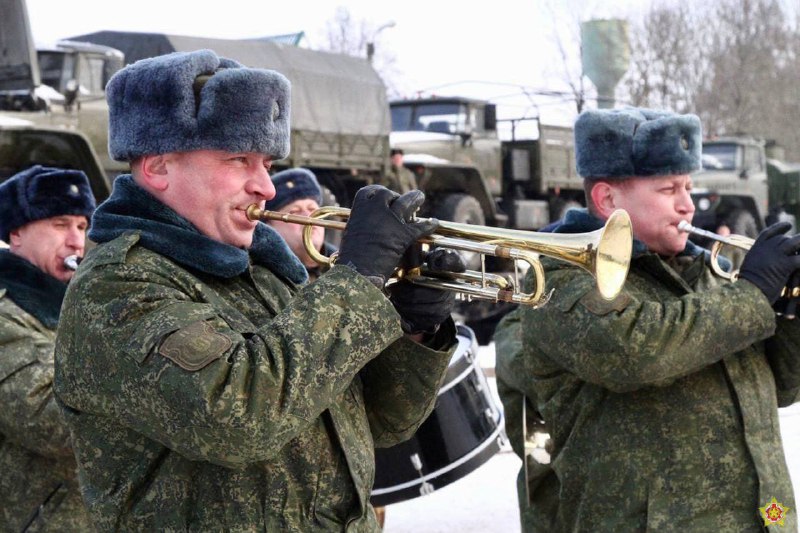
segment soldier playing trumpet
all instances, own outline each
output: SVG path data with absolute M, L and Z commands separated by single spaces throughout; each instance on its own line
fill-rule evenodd
M 36 165 L 15 175 L 0 185 L 0 238 L 8 243 L 9 249 L 0 249 L 0 473 L 0 531 L 87 531 L 90 523 L 80 495 L 69 434 L 53 394 L 54 345 L 62 302 L 68 283 L 75 273 L 65 265 L 65 258 L 83 256 L 87 226 L 96 204 L 87 178 L 83 172 Z
M 545 262 L 550 286 L 555 289 L 550 304 L 540 309 L 522 308 L 508 316 L 498 328 L 497 384 L 505 407 L 508 435 L 525 464 L 518 485 L 523 531 L 762 531 L 766 520 L 796 531 L 794 496 L 782 450 L 777 408 L 795 403 L 800 395 L 800 321 L 777 317 L 773 309 L 791 275 L 800 268 L 800 237 L 785 235 L 789 226 L 777 225 L 764 230 L 746 255 L 736 284 L 718 276 L 710 269 L 708 253 L 689 242 L 678 224 L 692 220 L 691 172 L 700 167 L 701 125 L 697 116 L 642 109 L 585 111 L 575 124 L 577 170 L 584 179 L 588 210 L 572 210 L 553 230 L 557 232 L 585 231 L 597 227 L 616 208 L 628 210 L 635 238 L 630 271 L 623 291 L 612 300 L 601 298 L 587 274 L 563 263 Z M 549 434 L 549 441 L 526 454 L 526 431 Z
M 131 162 L 132 174 L 117 178 L 112 196 L 97 209 L 90 236 L 99 245 L 89 253 L 66 297 L 56 353 L 56 388 L 73 435 L 83 492 L 94 522 L 101 530 L 174 531 L 374 531 L 379 528 L 369 500 L 374 474 L 374 446 L 388 446 L 410 437 L 431 410 L 455 345 L 455 329 L 450 313 L 455 298 L 448 292 L 407 286 L 402 301 L 382 291 L 407 247 L 437 228 L 434 222 L 415 223 L 411 218 L 425 197 L 417 190 L 402 196 L 376 185 L 358 191 L 340 249 L 339 263 L 306 287 L 306 271 L 279 236 L 265 224 L 249 220 L 245 209 L 253 203 L 260 207 L 276 193 L 269 174 L 273 162 L 289 152 L 289 81 L 275 71 L 248 68 L 207 50 L 144 59 L 118 72 L 108 84 L 111 154 L 117 159 Z

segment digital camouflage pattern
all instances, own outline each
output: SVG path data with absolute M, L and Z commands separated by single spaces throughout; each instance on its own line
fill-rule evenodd
M 551 301 L 541 309 L 520 308 L 497 328 L 497 384 L 506 412 L 507 431 L 518 455 L 522 456 L 521 410 L 523 400 L 546 420 L 552 462 L 545 466 L 529 459 L 528 486 L 532 503 L 527 504 L 521 472 L 518 485 L 523 531 L 764 531 L 759 509 L 773 498 L 790 508 L 783 531 L 797 531 L 796 508 L 782 447 L 777 408 L 796 402 L 800 388 L 800 320 L 779 319 L 758 288 L 744 280 L 732 284 L 713 275 L 701 257 L 682 256 L 667 263 L 654 253 L 634 257 L 624 290 L 614 302 L 604 302 L 594 287 L 593 278 L 582 270 L 553 260 L 545 260 L 548 289 L 554 289 Z
M 56 388 L 73 434 L 83 493 L 97 526 L 102 530 L 171 531 L 379 531 L 368 497 L 374 480 L 374 446 L 389 446 L 410 437 L 432 409 L 451 354 L 454 328 L 451 322 L 442 336 L 443 351 L 420 346 L 402 335 L 399 318 L 388 300 L 367 280 L 345 266 L 336 266 L 312 284 L 299 290 L 263 267 L 253 266 L 243 275 L 228 279 L 190 271 L 137 244 L 138 234 L 130 233 L 92 249 L 67 290 L 56 349 Z
M 69 434 L 53 394 L 53 355 L 55 331 L 46 327 L 38 320 L 15 304 L 4 289 L 0 289 L 0 531 L 48 531 L 57 532 L 90 530 L 88 515 L 81 500 L 76 473 L 76 466 L 69 440 Z

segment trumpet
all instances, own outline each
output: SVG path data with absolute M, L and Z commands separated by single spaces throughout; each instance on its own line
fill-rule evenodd
M 594 276 L 600 294 L 606 299 L 613 300 L 622 289 L 628 272 L 632 250 L 632 230 L 629 215 L 623 210 L 617 210 L 609 218 L 604 227 L 592 232 L 576 234 L 557 234 L 506 229 L 443 221 L 439 221 L 436 233 L 417 242 L 422 244 L 481 254 L 481 271 L 451 272 L 433 272 L 425 268 L 397 269 L 392 280 L 404 279 L 415 284 L 456 292 L 466 299 L 482 299 L 515 303 L 537 307 L 545 304 L 550 297 L 544 294 L 545 284 L 544 271 L 539 259 L 540 254 L 559 259 L 582 268 Z M 316 250 L 311 240 L 313 225 L 343 231 L 346 226 L 346 221 L 326 220 L 330 217 L 349 218 L 350 209 L 324 205 L 308 217 L 264 210 L 253 204 L 247 208 L 247 217 L 251 220 L 276 220 L 304 225 L 304 245 L 310 257 L 319 264 L 331 264 L 336 258 L 326 258 Z M 490 256 L 514 260 L 515 268 L 513 282 L 500 275 L 485 272 L 485 256 Z M 532 270 L 536 281 L 534 290 L 529 293 L 520 292 L 518 261 L 526 263 Z
M 744 250 L 749 251 L 755 240 L 745 236 L 733 234 L 734 235 L 724 236 L 696 227 L 685 221 L 680 221 L 677 226 L 680 231 L 704 237 L 715 241 L 710 250 L 711 256 L 711 267 L 713 272 L 720 277 L 733 281 L 738 280 L 738 269 L 727 273 L 719 264 L 719 258 L 722 247 L 726 245 Z
M 751 249 L 755 240 L 746 236 L 736 235 L 723 236 L 709 231 L 698 228 L 685 221 L 681 221 L 678 225 L 678 229 L 685 232 L 702 236 L 715 241 L 711 248 L 711 267 L 715 274 L 725 279 L 736 281 L 738 278 L 739 271 L 735 270 L 729 273 L 723 270 L 719 264 L 719 257 L 720 251 L 724 245 L 735 247 L 747 251 Z M 781 292 L 781 297 L 788 298 L 796 298 L 800 297 L 800 287 L 784 287 Z M 793 319 L 794 315 L 786 315 L 787 318 Z

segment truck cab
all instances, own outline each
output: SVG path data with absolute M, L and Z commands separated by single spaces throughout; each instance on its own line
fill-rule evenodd
M 692 225 L 714 232 L 725 231 L 724 227 L 732 233 L 754 238 L 764 226 L 769 210 L 769 202 L 767 172 L 767 160 L 764 142 L 751 137 L 739 136 L 704 140 L 702 152 L 702 168 L 692 175 L 693 187 L 692 196 L 696 209 Z
M 498 208 L 496 199 L 502 194 L 502 149 L 496 126 L 496 108 L 492 103 L 460 97 L 431 98 L 398 100 L 390 102 L 392 132 L 390 136 L 390 147 L 402 149 L 405 153 L 404 164 L 415 173 L 419 187 L 426 193 L 428 214 L 446 220 L 484 225 L 505 225 L 507 218 Z

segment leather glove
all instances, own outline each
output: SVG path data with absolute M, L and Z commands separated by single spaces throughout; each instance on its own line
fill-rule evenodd
M 425 195 L 416 189 L 401 196 L 380 185 L 369 185 L 359 190 L 356 194 L 339 250 L 337 264 L 347 265 L 368 278 L 377 286 L 381 288 L 392 275 L 407 248 L 424 236 L 432 234 L 438 226 L 438 221 L 412 222 L 413 215 L 424 201 Z
M 796 255 L 800 247 L 800 234 L 789 237 L 784 234 L 792 228 L 788 222 L 781 222 L 768 227 L 762 231 L 745 257 L 739 272 L 739 277 L 747 280 L 756 285 L 765 295 L 771 304 L 775 304 L 780 297 L 782 291 L 795 271 L 800 270 L 800 256 Z
M 402 280 L 389 286 L 390 300 L 401 317 L 401 326 L 404 332 L 408 334 L 427 333 L 432 334 L 436 332 L 440 324 L 450 317 L 455 305 L 455 294 L 451 291 L 425 287 Z M 458 251 L 449 249 L 436 249 L 428 254 L 427 258 L 428 270 L 436 271 L 465 272 L 466 266 Z

